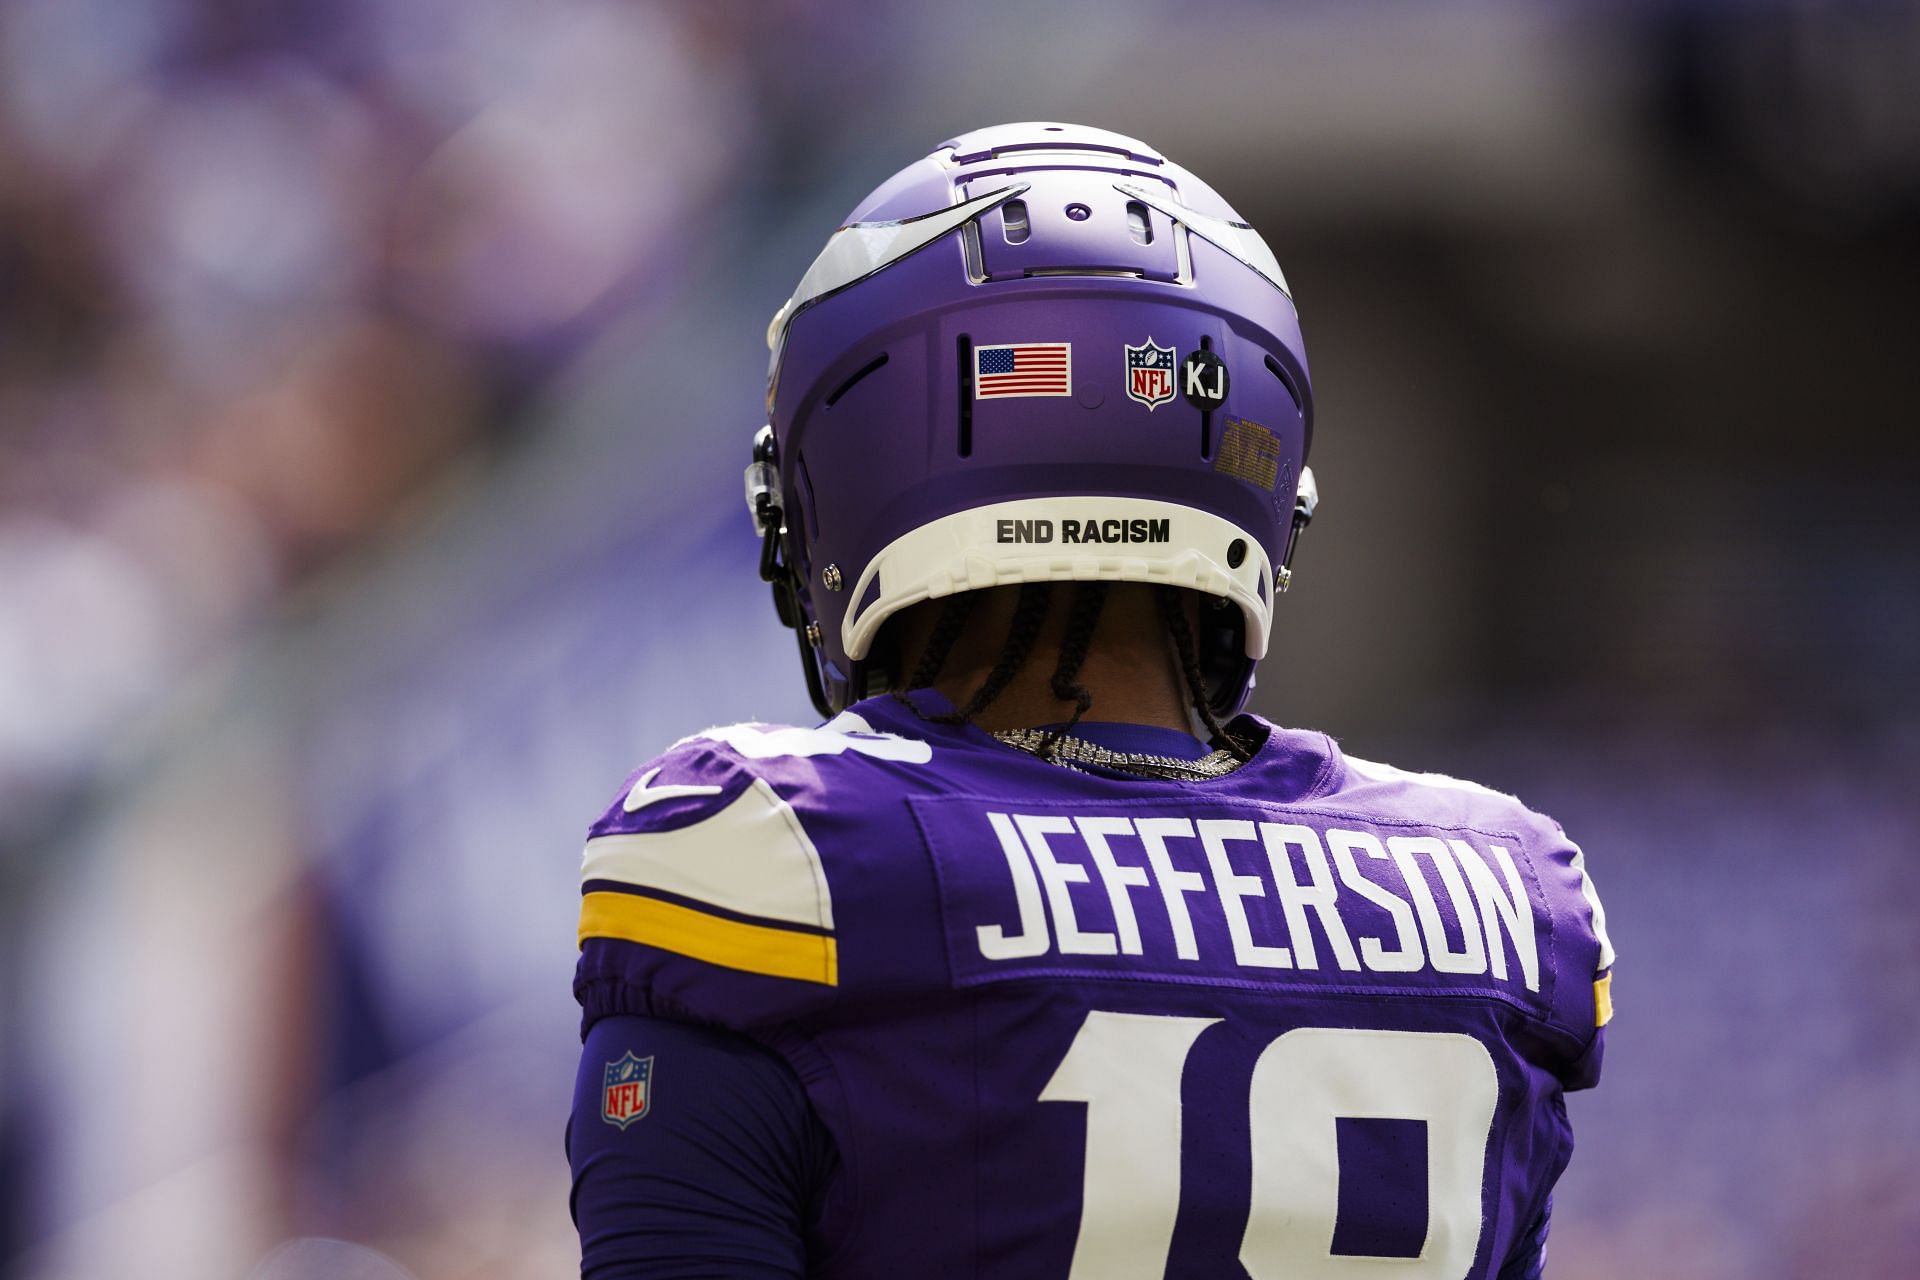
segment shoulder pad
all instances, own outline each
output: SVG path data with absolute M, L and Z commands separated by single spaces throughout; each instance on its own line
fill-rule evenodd
M 1413 772 L 1345 755 L 1348 791 L 1376 790 L 1382 794 L 1370 798 L 1369 808 L 1400 809 L 1432 816 L 1432 820 L 1495 831 L 1509 829 L 1525 836 L 1534 870 L 1550 900 L 1555 920 L 1565 919 L 1574 926 L 1559 943 L 1569 964 L 1590 968 L 1593 981 L 1590 1025 L 1603 1027 L 1612 1015 L 1610 983 L 1615 953 L 1607 932 L 1605 911 L 1586 867 L 1585 854 L 1553 819 L 1530 808 L 1515 796 L 1473 782 L 1435 773 Z
M 1350 774 L 1356 782 L 1409 785 L 1506 801 L 1523 808 L 1523 804 L 1516 797 L 1475 782 L 1440 773 L 1410 771 L 1385 763 L 1367 760 L 1344 753 L 1342 757 Z
M 931 759 L 932 747 L 924 740 L 876 730 L 863 716 L 848 710 L 817 728 L 746 723 L 712 728 L 679 741 L 675 748 L 705 741 L 724 745 L 744 759 L 759 760 L 851 755 L 923 765 Z
M 928 743 L 875 731 L 857 716 L 842 716 L 820 728 L 749 724 L 719 727 L 688 737 L 630 775 L 614 802 L 590 828 L 582 863 L 581 960 L 576 986 L 589 1020 L 609 1012 L 663 1013 L 730 1025 L 789 1016 L 827 996 L 840 983 L 832 892 L 804 819 L 818 792 L 819 758 L 850 755 L 921 764 L 931 755 Z

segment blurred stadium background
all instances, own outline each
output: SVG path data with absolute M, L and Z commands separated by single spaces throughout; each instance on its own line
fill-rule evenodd
M 1484 779 L 1556 815 L 1586 845 L 1622 951 L 1606 1087 L 1571 1101 L 1582 1143 L 1559 1200 L 1551 1272 L 1562 1280 L 1912 1277 L 1920 1267 L 1920 367 L 1920 12 L 1910 5 L 1129 0 L 1050 5 L 498 0 L 0 0 L 0 1259 L 30 1280 L 437 1280 L 572 1274 L 561 1134 L 577 1047 L 569 989 L 579 833 L 631 765 L 679 735 L 720 720 L 808 718 L 792 644 L 767 609 L 737 480 L 763 394 L 765 320 L 857 196 L 944 137 L 991 121 L 1062 118 L 1138 134 L 1205 176 L 1266 232 L 1301 297 L 1320 411 L 1315 464 L 1325 495 L 1256 705 L 1372 757 Z

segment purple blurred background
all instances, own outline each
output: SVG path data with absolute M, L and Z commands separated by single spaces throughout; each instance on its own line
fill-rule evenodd
M 577 1047 L 570 984 L 579 835 L 630 765 L 705 723 L 809 717 L 796 660 L 759 583 L 737 476 L 762 410 L 765 323 L 838 219 L 878 180 L 959 130 L 1012 119 L 1068 119 L 1139 135 L 1204 176 L 1267 234 L 1301 299 L 1320 412 L 1314 463 L 1325 494 L 1257 701 L 1275 719 L 1330 729 L 1358 754 L 1482 779 L 1556 815 L 1585 846 L 1622 954 L 1605 1087 L 1571 1102 L 1582 1143 L 1559 1200 L 1551 1274 L 1559 1278 L 1911 1277 L 1920 1267 L 1920 406 L 1920 11 L 1911 5 L 1399 3 L 663 3 L 530 0 L 0 0 L 0 1273 L 39 1280 L 433 1280 L 573 1274 L 561 1132 Z

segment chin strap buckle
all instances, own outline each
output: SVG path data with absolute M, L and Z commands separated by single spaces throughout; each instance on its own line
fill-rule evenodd
M 758 535 L 777 538 L 782 531 L 783 517 L 783 497 L 777 465 L 777 448 L 770 423 L 762 426 L 754 437 L 752 459 L 745 471 L 744 479 L 746 502 Z
M 1275 574 L 1275 594 L 1287 592 L 1293 576 L 1291 565 L 1302 532 L 1312 520 L 1319 501 L 1317 485 L 1311 467 L 1303 467 L 1297 490 L 1292 522 L 1281 564 Z
M 745 494 L 749 512 L 762 543 L 759 568 L 761 579 L 770 584 L 779 621 L 796 633 L 810 700 L 824 718 L 834 713 L 823 682 L 819 656 L 819 623 L 807 621 L 800 600 L 798 582 L 793 567 L 781 561 L 781 543 L 786 531 L 783 495 L 779 475 L 776 443 L 770 422 L 759 429 L 754 438 L 752 459 L 745 472 Z
M 756 531 L 762 540 L 759 572 L 762 580 L 773 586 L 776 609 L 783 624 L 792 627 L 798 625 L 790 571 L 780 560 L 781 540 L 785 532 L 783 497 L 777 463 L 777 450 L 770 423 L 762 426 L 754 438 L 752 460 L 746 468 L 744 478 L 746 503 Z

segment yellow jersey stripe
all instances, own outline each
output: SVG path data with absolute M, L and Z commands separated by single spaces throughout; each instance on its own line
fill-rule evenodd
M 1595 980 L 1593 985 L 1596 1020 L 1596 1027 L 1604 1027 L 1612 1019 L 1614 1010 L 1610 990 L 1612 976 L 1610 970 Z
M 837 985 L 837 946 L 834 938 L 736 921 L 672 903 L 619 892 L 597 891 L 583 895 L 579 941 L 594 937 L 615 938 L 641 943 L 728 968 L 833 986 Z

